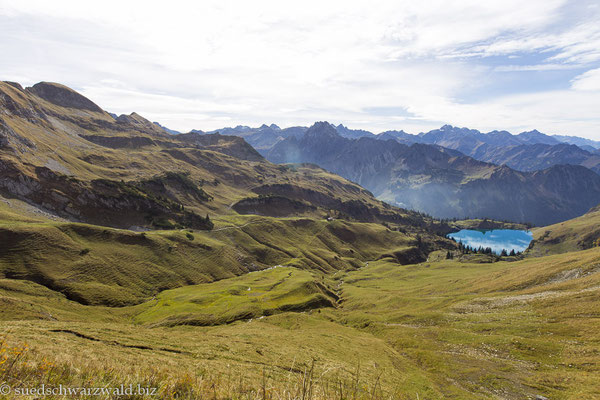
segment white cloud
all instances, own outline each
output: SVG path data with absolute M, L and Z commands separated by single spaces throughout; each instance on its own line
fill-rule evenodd
M 600 58 L 600 26 L 596 23 L 599 11 L 563 0 L 441 1 L 406 2 L 390 1 L 208 1 L 196 2 L 114 1 L 94 2 L 64 1 L 0 0 L 0 43 L 2 79 L 13 79 L 29 85 L 40 80 L 55 80 L 78 89 L 107 110 L 120 113 L 136 111 L 177 130 L 215 129 L 226 125 L 276 123 L 283 126 L 305 124 L 324 119 L 370 130 L 403 129 L 413 132 L 430 129 L 446 122 L 483 129 L 506 129 L 537 128 L 552 132 L 600 138 L 600 131 L 593 106 L 598 105 L 598 95 L 588 89 L 595 87 L 585 73 L 564 90 L 505 93 L 483 96 L 499 71 L 558 71 L 576 68 L 595 69 Z M 405 109 L 408 115 L 378 115 L 364 110 L 380 108 Z M 489 66 L 482 57 L 511 56 L 510 63 Z M 534 52 L 537 57 L 531 65 L 516 64 L 524 52 Z M 469 102 L 462 99 L 465 92 L 481 94 L 483 99 Z
M 534 64 L 532 65 L 503 65 L 495 68 L 494 70 L 500 72 L 507 72 L 530 71 L 547 71 L 566 70 L 570 70 L 580 68 L 580 65 L 566 64 Z
M 572 81 L 572 85 L 573 89 L 577 90 L 588 91 L 600 91 L 600 68 L 596 69 L 590 70 L 578 76 Z

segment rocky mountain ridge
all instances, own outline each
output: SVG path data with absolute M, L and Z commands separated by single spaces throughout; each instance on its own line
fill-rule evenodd
M 560 221 L 580 215 L 600 201 L 600 176 L 585 167 L 570 165 L 556 165 L 534 172 L 521 172 L 508 167 L 486 163 L 464 155 L 460 151 L 430 144 L 417 143 L 409 145 L 392 140 L 383 141 L 368 137 L 349 139 L 341 136 L 333 125 L 323 122 L 317 122 L 300 139 L 292 138 L 279 142 L 266 155 L 269 160 L 279 163 L 298 162 L 311 162 L 358 183 L 371 191 L 378 197 L 398 206 L 420 210 L 438 217 L 485 217 L 543 224 Z
M 374 198 L 371 193 L 357 185 L 313 165 L 282 166 L 270 163 L 241 137 L 218 134 L 190 133 L 173 135 L 136 113 L 117 116 L 105 112 L 89 99 L 60 84 L 44 83 L 34 85 L 34 89 L 23 89 L 19 84 L 0 82 L 0 195 L 24 201 L 46 213 L 50 213 L 67 220 L 121 228 L 152 229 L 171 229 L 179 227 L 210 230 L 211 224 L 207 215 L 250 213 L 266 215 L 323 217 L 328 215 L 363 222 L 388 222 L 405 225 L 408 230 L 420 230 L 435 222 L 416 213 L 392 207 Z M 263 131 L 279 131 L 277 126 L 264 126 Z

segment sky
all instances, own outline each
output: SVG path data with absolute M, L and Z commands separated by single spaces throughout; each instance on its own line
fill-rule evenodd
M 308 125 L 321 120 L 376 132 L 394 129 L 417 133 L 449 124 L 483 131 L 506 130 L 516 133 L 534 129 L 550 134 L 574 135 L 600 140 L 600 3 L 596 0 L 520 0 L 322 1 L 176 1 L 60 1 L 0 0 L 0 79 L 14 81 L 29 86 L 41 81 L 59 82 L 77 90 L 108 111 L 119 114 L 135 112 L 172 129 L 187 131 L 192 129 L 211 130 L 227 126 L 275 124 L 282 126 Z

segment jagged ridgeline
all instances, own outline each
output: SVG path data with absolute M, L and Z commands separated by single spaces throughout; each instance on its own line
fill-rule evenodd
M 600 158 L 575 146 L 560 144 L 553 145 L 540 143 L 528 145 L 526 140 L 540 135 L 559 143 L 555 138 L 532 132 L 512 135 L 507 132 L 482 134 L 448 127 L 419 136 L 389 132 L 379 135 L 357 132 L 353 137 L 344 130 L 325 122 L 318 122 L 301 133 L 289 133 L 261 151 L 269 160 L 277 163 L 294 162 L 310 162 L 358 183 L 391 204 L 422 211 L 440 218 L 490 217 L 496 219 L 543 225 L 559 222 L 581 215 L 600 202 L 600 176 L 595 171 Z M 563 150 L 573 149 L 587 154 L 587 158 L 562 156 Z M 500 166 L 488 161 L 499 162 Z

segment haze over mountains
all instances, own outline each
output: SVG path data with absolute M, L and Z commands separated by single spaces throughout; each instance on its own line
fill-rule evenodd
M 313 163 L 353 181 L 370 190 L 379 198 L 398 206 L 423 211 L 437 217 L 486 217 L 534 223 L 538 225 L 553 223 L 580 215 L 600 201 L 600 156 L 592 146 L 600 147 L 600 143 L 586 139 L 566 136 L 550 136 L 534 130 L 513 135 L 506 131 L 495 131 L 487 133 L 446 125 L 439 129 L 413 136 L 403 131 L 389 131 L 376 135 L 364 130 L 353 130 L 343 126 L 321 122 L 309 127 L 295 127 L 282 129 L 273 124 L 254 128 L 243 126 L 222 129 L 221 132 L 242 137 L 269 160 L 276 163 Z M 582 147 L 566 142 L 579 143 Z
M 532 171 L 559 164 L 567 164 L 582 165 L 598 172 L 600 171 L 600 142 L 573 136 L 547 135 L 536 130 L 524 132 L 514 135 L 506 131 L 495 131 L 484 133 L 477 130 L 446 125 L 438 129 L 416 135 L 410 134 L 401 130 L 387 131 L 375 134 L 365 130 L 354 130 L 340 124 L 334 127 L 340 136 L 350 139 L 357 139 L 363 137 L 385 140 L 391 139 L 406 144 L 420 143 L 437 145 L 459 151 L 478 160 L 500 165 L 504 164 L 521 171 Z M 294 127 L 282 129 L 274 124 L 253 128 L 242 126 L 214 130 L 206 133 L 218 133 L 244 137 L 246 141 L 263 154 L 278 142 L 292 136 L 299 138 L 309 127 Z

